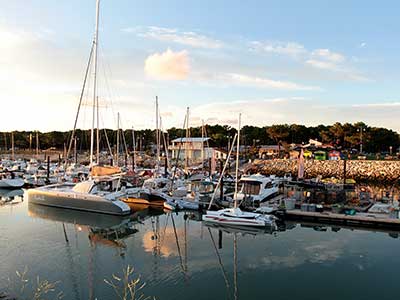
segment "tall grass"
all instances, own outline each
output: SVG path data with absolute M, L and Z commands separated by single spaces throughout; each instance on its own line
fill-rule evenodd
M 7 279 L 9 283 L 6 292 L 0 292 L 0 299 L 21 300 L 59 300 L 64 298 L 64 293 L 59 287 L 60 281 L 52 282 L 42 279 L 38 276 L 33 280 L 29 278 L 27 266 L 23 271 L 16 271 L 15 277 Z M 147 300 L 152 298 L 144 295 L 142 291 L 146 283 L 141 283 L 141 278 L 134 275 L 134 268 L 128 265 L 122 272 L 122 275 L 118 275 L 112 274 L 112 279 L 104 279 L 105 284 L 106 284 L 114 290 L 115 297 L 111 299 L 131 300 Z M 96 300 L 100 300 L 102 298 L 96 298 Z

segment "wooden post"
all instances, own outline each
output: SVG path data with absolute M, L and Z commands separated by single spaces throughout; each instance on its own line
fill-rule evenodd
M 344 159 L 343 170 L 343 184 L 346 184 L 346 179 L 347 173 L 346 175 L 347 170 L 346 169 L 347 165 L 347 161 L 348 160 Z
M 165 162 L 164 171 L 164 177 L 167 178 L 168 176 L 168 160 L 167 156 L 165 156 L 165 160 L 164 164 Z
M 50 174 L 50 156 L 47 156 L 47 174 L 46 179 L 48 184 L 50 182 L 49 178 Z
M 218 232 L 219 236 L 218 243 L 218 248 L 221 249 L 222 249 L 222 232 L 220 229 Z

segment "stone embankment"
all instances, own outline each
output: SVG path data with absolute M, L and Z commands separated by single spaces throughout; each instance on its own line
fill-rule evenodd
M 361 160 L 348 160 L 346 163 L 346 178 L 351 178 L 357 181 L 368 181 L 389 182 L 394 183 L 398 181 L 400 176 L 400 161 L 383 161 Z M 279 176 L 282 176 L 287 173 L 291 173 L 293 176 L 297 176 L 298 170 L 298 160 L 291 160 L 277 159 L 275 160 L 255 160 L 251 163 L 247 165 L 245 169 L 246 173 L 275 174 Z M 343 179 L 344 175 L 344 160 L 334 161 L 305 160 L 305 164 L 304 168 L 305 172 L 305 178 L 315 178 L 320 175 L 323 178 L 329 178 L 333 177 L 339 179 Z

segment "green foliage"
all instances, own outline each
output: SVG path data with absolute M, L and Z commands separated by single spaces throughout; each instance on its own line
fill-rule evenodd
M 252 126 L 243 126 L 241 133 L 241 144 L 250 146 L 280 144 L 282 145 L 308 143 L 309 139 L 316 139 L 342 149 L 360 149 L 361 135 L 364 152 L 389 152 L 390 146 L 395 153 L 400 145 L 399 133 L 386 128 L 370 127 L 360 121 L 354 124 L 346 123 L 342 124 L 338 122 L 332 125 L 307 126 L 295 124 L 280 124 L 262 127 Z M 236 129 L 226 125 L 205 125 L 205 135 L 211 138 L 209 144 L 213 147 L 225 148 L 236 133 Z M 64 145 L 68 145 L 71 132 L 62 132 L 55 131 L 44 133 L 38 133 L 40 149 L 48 149 L 52 147 L 62 150 Z M 155 130 L 146 129 L 135 131 L 135 141 L 137 149 L 150 150 L 151 145 L 155 143 Z M 31 148 L 36 149 L 36 132 L 28 131 L 14 132 L 15 147 L 21 149 L 29 149 L 30 134 L 32 134 Z M 116 130 L 106 129 L 100 129 L 100 144 L 103 149 L 107 149 L 105 131 L 111 147 L 116 146 L 117 134 Z M 76 130 L 78 150 L 88 150 L 90 146 L 90 130 Z M 172 127 L 164 133 L 167 143 L 174 139 L 186 136 L 186 129 Z M 11 133 L 1 132 L 0 137 L 0 150 L 11 149 Z M 132 149 L 132 130 L 124 130 L 125 141 L 129 149 Z M 201 137 L 201 127 L 191 127 L 190 131 L 192 137 Z M 120 139 L 121 145 L 125 142 Z

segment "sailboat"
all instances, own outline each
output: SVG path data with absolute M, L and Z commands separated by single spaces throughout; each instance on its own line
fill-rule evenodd
M 223 225 L 238 226 L 242 226 L 262 227 L 271 226 L 275 225 L 275 217 L 271 215 L 248 212 L 242 211 L 238 206 L 238 177 L 240 142 L 240 137 L 241 115 L 239 115 L 239 122 L 237 138 L 236 166 L 236 180 L 235 185 L 234 204 L 234 208 L 229 208 L 223 209 L 216 211 L 212 211 L 208 210 L 202 217 L 203 221 L 208 222 L 215 223 Z
M 100 0 L 96 1 L 96 26 L 94 38 L 86 71 L 84 83 L 79 104 L 74 127 L 68 152 L 69 153 L 74 136 L 83 94 L 85 89 L 86 81 L 93 54 L 94 69 L 93 110 L 93 115 L 91 133 L 90 160 L 90 166 L 92 169 L 92 176 L 89 180 L 74 184 L 66 183 L 50 185 L 34 189 L 27 190 L 26 194 L 30 203 L 48 206 L 116 215 L 129 215 L 131 211 L 129 206 L 119 199 L 126 194 L 121 186 L 120 169 L 109 170 L 110 168 L 95 166 L 93 161 L 94 143 L 94 129 L 96 106 L 97 108 L 97 164 L 99 164 L 99 120 L 97 87 L 97 61 L 98 43 Z

